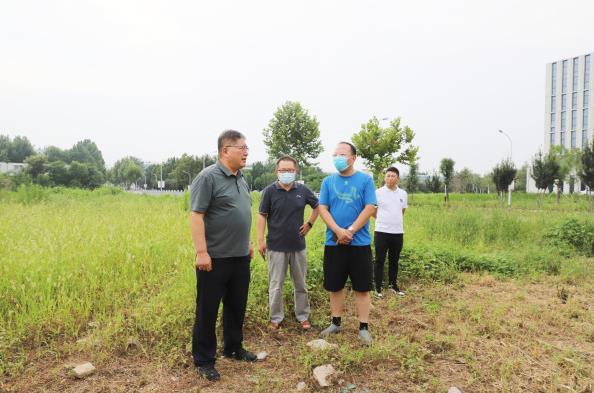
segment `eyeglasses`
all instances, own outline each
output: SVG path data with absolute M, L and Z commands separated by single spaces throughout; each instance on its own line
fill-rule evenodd
M 249 151 L 249 147 L 246 145 L 238 146 L 240 145 L 228 145 L 223 147 L 234 147 L 243 151 Z
M 279 169 L 278 172 L 281 173 L 294 173 L 296 172 L 295 169 Z

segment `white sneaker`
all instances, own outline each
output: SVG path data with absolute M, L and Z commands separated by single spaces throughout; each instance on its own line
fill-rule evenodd
M 400 296 L 405 296 L 405 292 L 401 291 L 398 287 L 394 288 L 393 286 L 389 286 L 388 290 L 395 294 L 399 295 Z
M 380 292 L 375 291 L 374 294 L 375 297 L 378 298 L 383 298 L 383 294 Z

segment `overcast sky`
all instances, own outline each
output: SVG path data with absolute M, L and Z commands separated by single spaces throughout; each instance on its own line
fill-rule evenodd
M 512 137 L 514 162 L 523 164 L 544 144 L 545 63 L 594 51 L 594 2 L 590 1 L 313 1 L 97 1 L 3 1 L 0 5 L 0 134 L 26 135 L 37 148 L 53 144 L 64 149 L 87 137 L 98 144 L 108 165 L 129 154 L 152 162 L 187 153 L 193 154 L 214 153 L 217 135 L 225 128 L 239 129 L 247 136 L 251 162 L 267 158 L 261 134 L 276 108 L 287 100 L 300 101 L 319 121 L 324 149 L 319 161 L 325 170 L 331 170 L 330 155 L 336 142 L 349 138 L 371 117 L 398 117 L 415 131 L 420 151 L 420 170 L 433 170 L 444 156 L 454 158 L 457 170 L 466 167 L 484 174 L 509 153 L 509 141 L 496 131 L 501 128 Z

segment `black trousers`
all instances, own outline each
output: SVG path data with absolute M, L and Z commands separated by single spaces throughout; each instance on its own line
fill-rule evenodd
M 196 366 L 214 365 L 216 358 L 216 324 L 220 302 L 223 301 L 223 328 L 224 352 L 234 352 L 242 347 L 243 335 L 243 325 L 247 302 L 250 279 L 250 256 L 228 258 L 212 259 L 212 270 L 208 272 L 196 269 L 197 285 L 197 292 L 195 318 L 192 343 L 192 355 Z
M 397 287 L 398 264 L 403 244 L 403 234 L 393 234 L 376 231 L 374 235 L 375 250 L 376 260 L 375 258 L 374 274 L 376 290 L 377 292 L 381 292 L 383 282 L 384 268 L 384 264 L 387 253 L 389 261 L 388 282 L 391 286 Z

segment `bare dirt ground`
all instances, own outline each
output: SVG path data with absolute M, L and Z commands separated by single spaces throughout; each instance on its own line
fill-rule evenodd
M 189 360 L 174 365 L 154 359 L 139 350 L 112 356 L 96 356 L 90 351 L 68 355 L 31 353 L 27 367 L 15 377 L 4 378 L 0 384 L 1 392 L 292 392 L 301 380 L 307 384 L 306 392 L 322 391 L 337 392 L 444 392 L 453 385 L 465 392 L 569 392 L 592 393 L 594 388 L 594 283 L 590 280 L 574 283 L 555 278 L 502 281 L 486 275 L 462 275 L 459 281 L 447 285 L 435 283 L 416 283 L 409 286 L 405 297 L 390 295 L 373 301 L 371 328 L 375 341 L 371 348 L 362 348 L 357 339 L 357 327 L 351 296 L 342 334 L 328 340 L 339 345 L 339 349 L 323 353 L 313 353 L 305 344 L 316 337 L 322 326 L 315 326 L 311 332 L 302 333 L 294 322 L 287 322 L 279 332 L 271 333 L 251 324 L 246 327 L 246 347 L 254 352 L 265 351 L 270 353 L 266 361 L 250 364 L 220 358 L 216 365 L 222 376 L 221 382 L 210 383 L 197 375 Z M 329 362 L 339 371 L 332 388 L 320 389 L 312 377 L 312 367 Z M 88 360 L 97 367 L 97 373 L 79 381 L 69 374 L 69 366 Z

